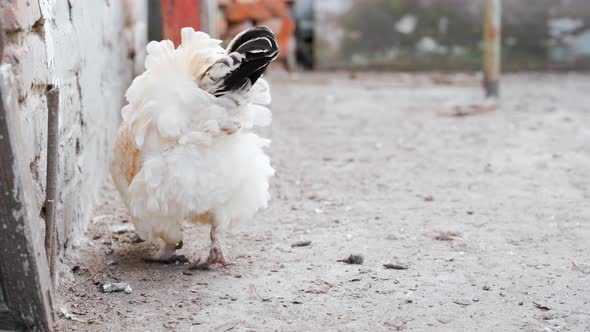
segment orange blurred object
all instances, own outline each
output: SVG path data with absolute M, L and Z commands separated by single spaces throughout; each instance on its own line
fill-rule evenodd
M 181 37 L 180 30 L 185 27 L 192 27 L 196 30 L 201 30 L 201 24 L 200 0 L 161 0 L 162 30 L 163 38 L 166 39 L 172 40 L 176 47 L 181 43 Z
M 221 21 L 217 23 L 222 39 L 229 40 L 240 32 L 256 25 L 267 25 L 275 32 L 280 49 L 279 58 L 285 59 L 292 50 L 293 35 L 295 30 L 295 21 L 290 17 L 289 8 L 290 0 L 254 0 L 244 1 L 229 0 L 217 2 L 224 12 L 220 18 L 212 18 Z M 201 0 L 160 0 L 161 5 L 162 27 L 163 38 L 171 40 L 177 47 L 181 41 L 180 30 L 185 27 L 192 27 L 196 30 L 201 30 Z
M 290 44 L 292 41 L 294 32 L 296 27 L 295 22 L 292 18 L 286 17 L 288 18 L 283 18 L 281 28 L 276 35 L 277 35 L 277 39 L 279 46 L 279 58 L 283 58 L 287 57 L 290 50 Z
M 260 1 L 244 3 L 240 2 L 235 2 L 228 5 L 226 10 L 227 14 L 227 20 L 231 23 L 238 23 L 246 20 L 263 21 L 275 17 L 288 17 L 288 9 L 286 5 L 283 1 L 269 0 L 260 0 Z
M 228 0 L 219 2 L 220 7 L 224 9 L 226 23 L 228 27 L 225 34 L 221 36 L 227 40 L 233 38 L 236 34 L 245 29 L 255 25 L 265 25 L 272 29 L 276 35 L 280 51 L 279 58 L 285 59 L 289 54 L 293 40 L 293 36 L 295 29 L 295 21 L 290 17 L 289 6 L 293 1 L 291 0 L 252 0 L 244 1 Z

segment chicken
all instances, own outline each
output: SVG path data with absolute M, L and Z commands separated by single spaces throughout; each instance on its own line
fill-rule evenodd
M 184 222 L 211 224 L 209 257 L 198 264 L 205 269 L 215 264 L 228 265 L 222 250 L 225 231 L 230 225 L 252 218 L 259 209 L 267 207 L 269 199 L 269 180 L 274 174 L 269 158 L 262 149 L 271 142 L 254 134 L 253 127 L 269 126 L 271 119 L 269 86 L 261 77 L 266 68 L 278 55 L 278 46 L 273 34 L 266 26 L 247 30 L 236 36 L 224 51 L 219 42 L 205 33 L 186 28 L 181 31 L 181 45 L 175 49 L 171 41 L 151 42 L 147 45 L 146 71 L 132 82 L 126 93 L 128 104 L 121 109 L 123 120 L 118 132 L 111 168 L 112 178 L 126 205 L 136 230 L 142 239 L 162 240 L 162 245 L 154 259 L 163 262 L 176 260 L 175 251 L 183 245 L 182 226 Z

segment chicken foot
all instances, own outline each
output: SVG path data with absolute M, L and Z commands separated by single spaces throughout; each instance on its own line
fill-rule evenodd
M 225 267 L 226 266 L 234 264 L 226 260 L 222 252 L 222 248 L 224 233 L 218 225 L 214 221 L 211 225 L 211 229 L 210 233 L 211 243 L 209 255 L 207 259 L 203 262 L 198 261 L 189 269 L 195 269 L 208 270 L 214 265 L 218 264 Z
M 189 260 L 183 255 L 177 255 L 175 250 L 181 249 L 183 245 L 182 240 L 177 244 L 171 244 L 164 242 L 160 248 L 157 254 L 152 258 L 148 258 L 144 259 L 144 261 L 152 263 L 172 264 L 175 263 L 185 263 Z

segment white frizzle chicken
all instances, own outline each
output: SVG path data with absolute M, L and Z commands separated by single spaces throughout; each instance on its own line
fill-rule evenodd
M 269 178 L 275 173 L 263 148 L 270 142 L 252 132 L 253 127 L 270 125 L 271 112 L 265 105 L 270 103 L 269 86 L 261 77 L 266 68 L 278 55 L 278 46 L 273 34 L 267 27 L 258 27 L 241 32 L 224 51 L 219 41 L 211 38 L 205 33 L 186 28 L 181 30 L 182 44 L 176 49 L 171 41 L 151 42 L 147 45 L 146 71 L 135 79 L 125 94 L 129 104 L 121 110 L 123 121 L 119 130 L 111 170 L 114 182 L 128 208 L 138 234 L 145 239 L 161 239 L 163 244 L 155 259 L 163 262 L 176 260 L 175 250 L 183 245 L 182 223 L 186 222 L 211 224 L 211 246 L 208 259 L 199 265 L 206 268 L 214 264 L 229 265 L 222 253 L 223 232 L 230 224 L 251 218 L 261 208 L 266 208 L 269 198 Z

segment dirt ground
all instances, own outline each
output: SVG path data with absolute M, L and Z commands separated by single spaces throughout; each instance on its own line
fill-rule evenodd
M 353 74 L 272 74 L 270 78 L 274 91 L 272 128 L 264 133 L 274 141 L 270 151 L 277 174 L 272 184 L 273 203 L 252 222 L 240 225 L 228 236 L 228 252 L 235 265 L 210 271 L 188 271 L 185 265 L 156 266 L 140 260 L 157 250 L 154 244 L 136 242 L 119 197 L 108 183 L 84 243 L 69 251 L 65 264 L 73 271 L 62 276 L 58 302 L 60 331 L 301 331 L 305 330 L 372 331 L 475 331 L 590 331 L 590 74 L 521 74 L 505 76 L 502 82 L 503 101 L 496 111 L 488 104 L 469 106 L 482 100 L 479 78 L 468 75 Z M 182 253 L 195 260 L 208 252 L 208 227 L 187 225 Z M 96 282 L 126 281 L 133 289 L 133 293 L 100 293 Z M 338 262 L 353 253 L 364 256 L 361 266 Z M 312 241 L 307 247 L 291 247 L 296 241 Z M 383 264 L 395 264 L 396 269 L 386 269 Z

